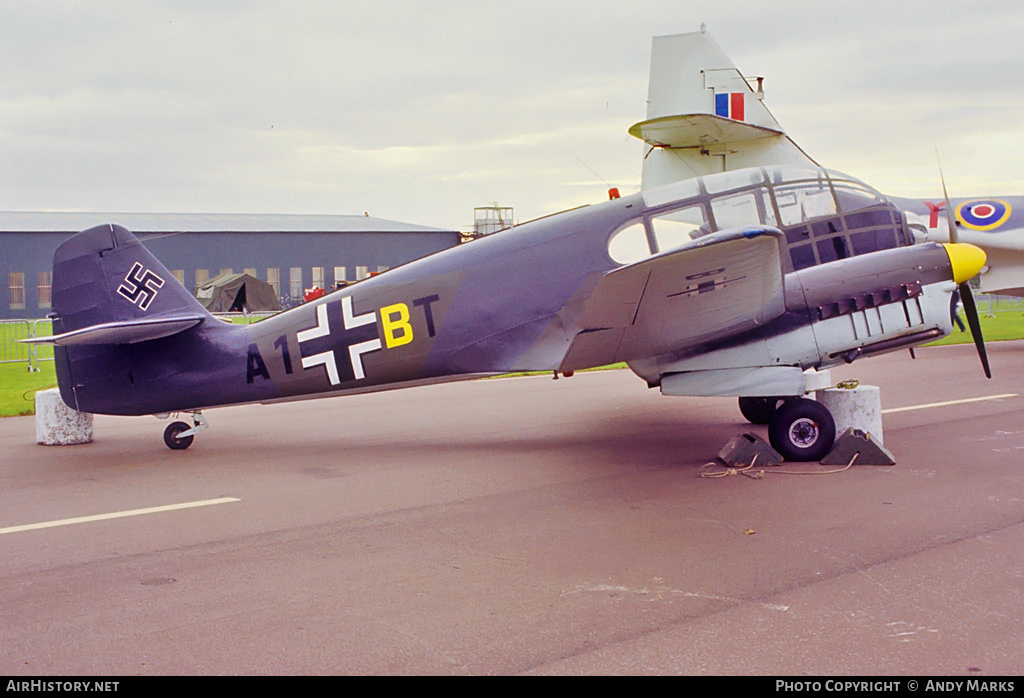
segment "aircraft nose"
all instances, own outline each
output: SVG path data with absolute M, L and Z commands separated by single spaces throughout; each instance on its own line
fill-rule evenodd
M 979 273 L 986 263 L 986 254 L 982 249 L 974 245 L 966 243 L 947 243 L 943 245 L 949 258 L 953 274 L 953 280 L 958 284 L 964 283 Z

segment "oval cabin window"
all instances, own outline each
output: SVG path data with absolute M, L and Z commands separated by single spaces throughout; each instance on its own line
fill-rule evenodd
M 616 262 L 620 264 L 629 264 L 643 260 L 652 255 L 647 239 L 645 228 L 642 222 L 637 222 L 615 233 L 610 239 L 608 245 L 608 255 Z

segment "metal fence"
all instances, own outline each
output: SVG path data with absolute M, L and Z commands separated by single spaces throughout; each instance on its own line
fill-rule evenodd
M 52 345 L 22 344 L 20 340 L 52 335 L 52 321 L 48 319 L 39 319 L 35 320 L 0 320 L 0 363 L 11 363 L 24 362 L 28 364 L 28 371 L 39 372 L 39 361 L 52 361 L 54 357 Z
M 30 345 L 19 343 L 19 340 L 31 337 L 31 320 L 0 320 L 0 363 L 9 363 L 30 361 Z
M 1015 312 L 1024 313 L 1024 298 L 1018 297 L 984 294 L 975 294 L 976 302 L 979 314 L 983 316 L 996 317 L 996 313 Z

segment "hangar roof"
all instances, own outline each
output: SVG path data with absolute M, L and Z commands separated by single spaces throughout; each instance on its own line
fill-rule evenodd
M 0 212 L 0 232 L 75 232 L 106 223 L 117 223 L 136 233 L 175 232 L 335 232 L 343 233 L 364 232 L 380 233 L 439 232 L 454 232 L 442 229 L 393 221 L 362 215 L 272 214 L 155 213 L 55 212 Z

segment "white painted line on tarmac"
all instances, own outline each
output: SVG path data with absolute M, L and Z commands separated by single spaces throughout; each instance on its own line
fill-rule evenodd
M 947 406 L 1001 399 L 1013 397 L 1018 397 L 1018 394 L 1010 393 L 981 397 L 971 398 L 949 401 L 917 405 L 898 408 L 894 408 L 882 410 L 882 414 L 887 414 Z
M 181 510 L 214 505 L 242 501 L 238 498 L 226 497 L 221 498 L 146 508 L 88 516 L 0 528 L 0 535 L 25 531 L 72 525 L 83 523 L 107 520 Z

